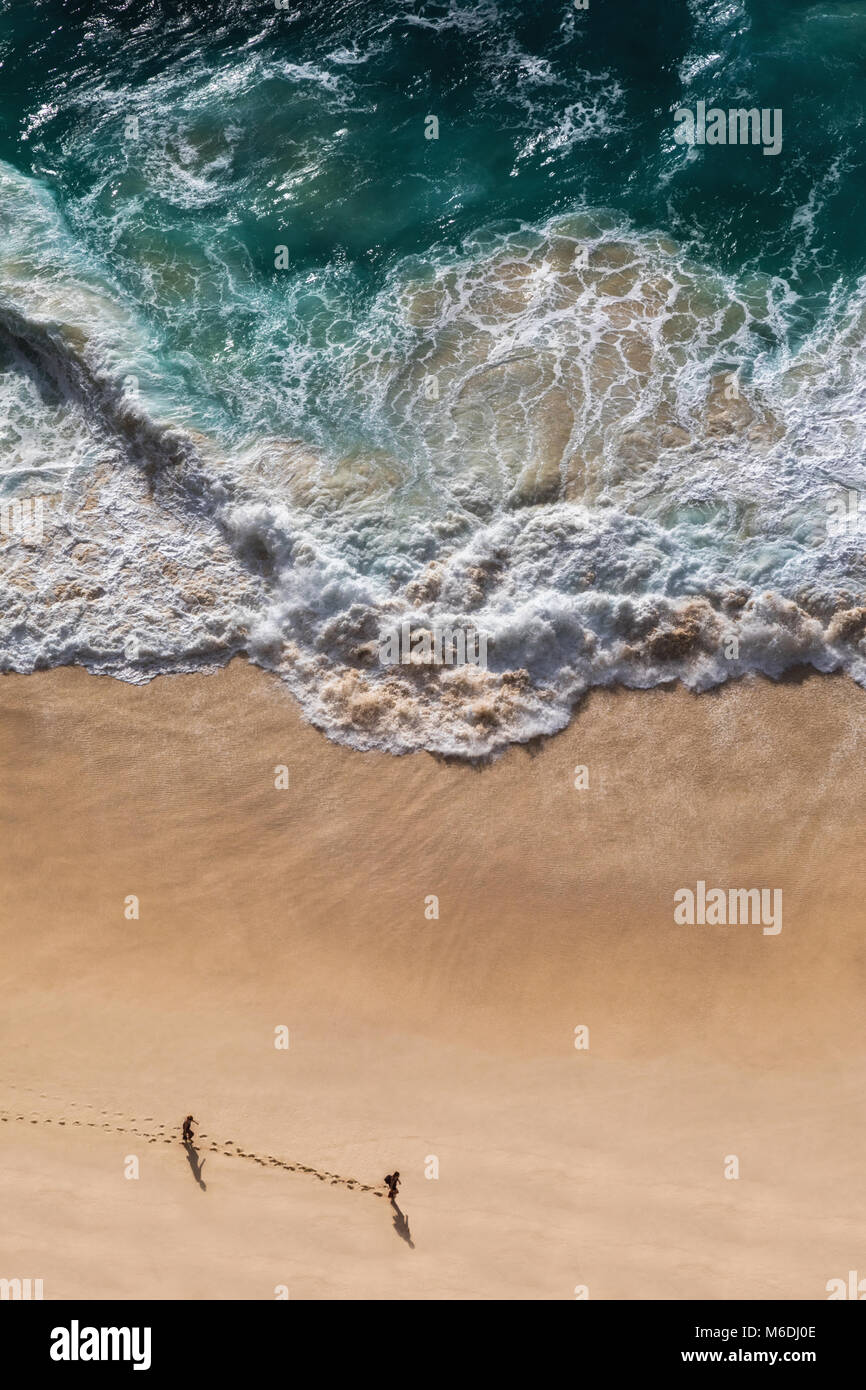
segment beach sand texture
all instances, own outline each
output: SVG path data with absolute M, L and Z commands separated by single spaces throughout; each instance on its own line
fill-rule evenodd
M 862 1174 L 866 902 L 862 889 L 866 696 L 845 677 L 745 681 L 699 697 L 678 689 L 593 692 L 563 734 L 480 767 L 338 748 L 305 722 L 277 679 L 237 660 L 226 670 L 132 686 L 70 668 L 0 679 L 3 1020 L 0 1029 L 0 1276 L 43 1278 L 45 1298 L 141 1297 L 291 1299 L 570 1299 L 584 1286 L 592 1299 L 826 1298 L 825 1282 L 862 1266 L 866 1221 Z M 672 895 L 701 879 L 709 886 L 782 889 L 784 927 L 676 925 Z M 201 1122 L 194 1163 L 179 1142 L 181 1119 L 191 1111 Z M 396 1167 L 403 1176 L 397 1211 L 383 1197 L 382 1178 Z M 576 766 L 588 768 L 589 787 L 574 787 Z M 578 1027 L 589 1029 L 589 1048 L 574 1047 Z M 275 1047 L 278 1027 L 289 1029 L 289 1049 Z

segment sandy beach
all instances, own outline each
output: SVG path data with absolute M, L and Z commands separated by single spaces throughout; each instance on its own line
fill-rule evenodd
M 825 1283 L 862 1263 L 866 1208 L 861 1177 L 865 904 L 860 883 L 865 807 L 866 697 L 845 678 L 745 682 L 699 698 L 681 690 L 594 692 L 562 735 L 483 767 L 341 749 L 305 723 L 277 680 L 239 661 L 213 675 L 163 677 L 139 688 L 71 669 L 0 679 L 3 856 L 0 1186 L 5 1212 L 0 1276 L 42 1278 L 45 1298 L 554 1299 L 655 1299 L 826 1298 Z M 673 893 L 696 884 L 783 890 L 783 928 L 674 924 Z M 195 1163 L 180 1144 L 180 1121 L 191 1111 L 201 1123 Z M 403 1178 L 396 1211 L 383 1194 L 382 1177 L 397 1167 Z M 575 788 L 575 767 L 587 767 L 589 787 Z

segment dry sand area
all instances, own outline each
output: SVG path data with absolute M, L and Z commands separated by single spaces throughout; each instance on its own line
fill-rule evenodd
M 165 677 L 137 688 L 72 669 L 0 678 L 3 1019 L 0 1031 L 0 1277 L 43 1278 L 45 1298 L 133 1297 L 291 1299 L 573 1299 L 580 1285 L 595 1299 L 826 1298 L 826 1281 L 866 1267 L 864 1075 L 866 694 L 841 677 L 744 682 L 698 698 L 680 689 L 591 694 L 563 735 L 479 769 L 417 756 L 398 758 L 338 748 L 306 724 L 277 680 L 239 661 L 213 675 Z M 673 893 L 695 884 L 782 889 L 784 927 L 675 925 Z M 201 1121 L 197 1158 L 189 1162 L 178 1133 L 188 1111 Z M 396 1211 L 382 1194 L 382 1177 L 396 1166 L 404 1177 Z M 589 789 L 574 788 L 575 765 L 589 767 Z M 289 788 L 275 788 L 275 766 L 289 767 Z M 439 919 L 425 917 L 425 898 L 437 895 Z M 589 1049 L 574 1047 L 577 1027 L 589 1028 Z M 279 1026 L 289 1028 L 289 1049 L 274 1046 Z M 130 894 L 139 900 L 138 920 L 124 915 Z

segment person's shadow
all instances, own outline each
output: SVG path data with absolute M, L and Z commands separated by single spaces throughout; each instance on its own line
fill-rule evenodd
M 183 1140 L 184 1149 L 195 1179 L 202 1191 L 206 1191 L 206 1185 L 201 1176 L 204 1162 L 204 1160 L 199 1161 L 199 1157 L 198 1152 L 190 1140 Z
M 394 1228 L 397 1233 L 408 1245 L 411 1249 L 415 1248 L 411 1235 L 408 1220 L 397 1204 L 396 1199 L 391 1197 L 391 1203 L 394 1210 Z

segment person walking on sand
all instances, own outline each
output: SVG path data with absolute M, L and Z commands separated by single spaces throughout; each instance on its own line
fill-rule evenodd
M 186 1143 L 192 1143 L 194 1139 L 192 1128 L 193 1124 L 199 1123 L 192 1115 L 188 1115 L 183 1122 L 182 1141 Z
M 400 1173 L 396 1171 L 391 1175 L 386 1175 L 384 1180 L 388 1190 L 388 1196 L 390 1201 L 395 1202 L 398 1188 L 400 1181 Z

